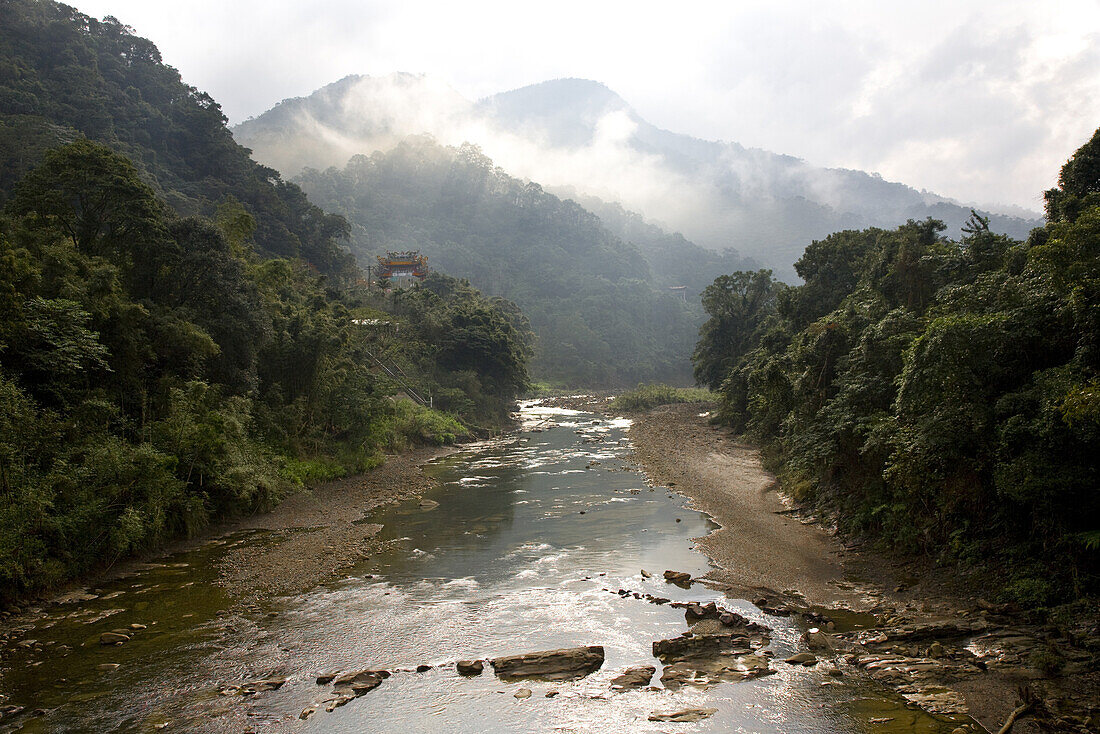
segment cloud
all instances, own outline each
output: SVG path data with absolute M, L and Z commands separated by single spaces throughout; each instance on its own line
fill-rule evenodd
M 771 3 L 706 1 L 677 6 L 652 0 L 562 1 L 551 6 L 498 0 L 444 3 L 421 0 L 322 0 L 306 3 L 277 0 L 197 0 L 175 4 L 138 0 L 86 0 L 80 9 L 98 16 L 111 13 L 152 39 L 188 82 L 212 93 L 234 123 L 261 112 L 282 98 L 302 95 L 350 73 L 424 72 L 445 81 L 471 99 L 555 77 L 595 78 L 624 95 L 643 117 L 663 127 L 708 139 L 722 139 L 802 157 L 814 164 L 880 171 L 888 178 L 967 200 L 1003 201 L 1036 207 L 1038 192 L 1052 184 L 1062 161 L 1100 125 L 1100 37 L 1100 5 L 1091 0 L 1036 3 L 1030 0 L 981 0 L 960 5 L 952 0 L 896 3 L 862 0 L 823 4 L 816 0 Z

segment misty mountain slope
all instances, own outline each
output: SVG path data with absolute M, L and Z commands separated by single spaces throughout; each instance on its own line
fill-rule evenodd
M 872 226 L 889 227 L 930 216 L 945 220 L 949 235 L 956 235 L 970 213 L 969 207 L 860 171 L 817 167 L 799 159 L 731 143 L 707 141 L 661 129 L 645 121 L 625 100 L 600 83 L 578 79 L 552 80 L 470 102 L 445 85 L 423 76 L 397 74 L 386 77 L 350 76 L 305 98 L 289 100 L 233 129 L 238 140 L 253 149 L 257 158 L 291 176 L 305 166 L 343 165 L 351 155 L 389 149 L 405 134 L 429 133 L 446 145 L 473 142 L 510 174 L 552 187 L 573 187 L 579 194 L 619 203 L 670 230 L 682 232 L 687 239 L 712 249 L 734 248 L 774 268 L 781 277 L 794 278 L 792 264 L 810 242 L 838 230 Z M 1021 238 L 1042 221 L 987 212 L 993 230 Z
M 610 233 L 596 216 L 577 204 L 545 192 L 540 186 L 508 176 L 474 146 L 445 147 L 422 135 L 404 140 L 389 152 L 354 157 L 344 169 L 307 170 L 297 179 L 313 200 L 330 211 L 344 215 L 352 225 L 352 250 L 363 265 L 374 263 L 374 255 L 392 249 L 418 249 L 428 255 L 432 268 L 466 278 L 484 292 L 514 300 L 528 316 L 539 339 L 533 370 L 537 377 L 571 385 L 622 386 L 653 379 L 690 382 L 689 357 L 703 313 L 697 301 L 686 302 L 655 283 L 648 264 L 638 249 Z
M 614 235 L 636 247 L 649 265 L 655 284 L 662 287 L 685 287 L 685 297 L 694 299 L 720 274 L 726 274 L 741 270 L 757 270 L 763 266 L 751 258 L 744 258 L 734 249 L 714 250 L 698 246 L 679 233 L 670 233 L 646 220 L 640 215 L 624 208 L 618 202 L 606 202 L 596 197 L 579 194 L 573 187 L 558 187 L 549 191 L 563 199 L 571 199 L 599 217 L 603 226 Z
M 42 160 L 45 150 L 83 136 L 106 145 L 132 159 L 148 182 L 180 215 L 213 214 L 217 206 L 231 198 L 241 201 L 256 219 L 255 243 L 264 254 L 286 257 L 301 256 L 327 275 L 346 275 L 351 259 L 332 241 L 342 233 L 343 223 L 313 206 L 296 186 L 281 179 L 278 172 L 256 163 L 233 138 L 218 104 L 208 95 L 186 84 L 175 69 L 163 63 L 157 47 L 111 17 L 100 22 L 60 3 L 30 0 L 7 0 L 0 4 L 0 167 L 0 203 L 23 174 Z

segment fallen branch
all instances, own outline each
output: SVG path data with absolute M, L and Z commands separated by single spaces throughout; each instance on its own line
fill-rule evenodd
M 1017 719 L 1029 711 L 1036 704 L 1036 699 L 1030 688 L 1025 686 L 1018 689 L 1018 694 L 1022 704 L 1012 711 L 1000 729 L 997 734 L 1007 734 L 1012 728 Z

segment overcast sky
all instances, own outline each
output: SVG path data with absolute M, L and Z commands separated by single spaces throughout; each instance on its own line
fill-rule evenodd
M 623 96 L 646 120 L 670 130 L 794 155 L 819 165 L 858 168 L 965 201 L 1014 204 L 1038 211 L 1064 160 L 1100 126 L 1100 0 L 859 2 L 591 2 L 534 2 L 327 0 L 292 2 L 277 0 L 68 0 L 90 16 L 113 15 L 158 45 L 166 62 L 178 68 L 187 82 L 214 95 L 233 123 L 261 113 L 283 98 L 303 95 L 350 73 L 382 75 L 397 71 L 427 73 L 473 99 L 551 78 L 578 77 L 601 81 Z

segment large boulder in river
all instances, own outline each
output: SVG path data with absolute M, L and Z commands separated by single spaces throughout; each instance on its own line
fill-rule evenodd
M 482 660 L 460 660 L 456 662 L 456 670 L 460 675 L 467 676 L 475 676 L 479 675 L 483 672 L 484 666 Z
M 337 693 L 358 697 L 378 687 L 384 679 L 390 677 L 390 672 L 383 670 L 360 670 L 340 674 L 333 681 L 333 686 Z
M 490 661 L 498 677 L 505 680 L 536 679 L 555 681 L 573 680 L 585 677 L 600 668 L 604 661 L 604 650 L 602 646 L 588 646 L 545 651 L 494 658 Z

